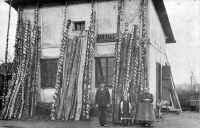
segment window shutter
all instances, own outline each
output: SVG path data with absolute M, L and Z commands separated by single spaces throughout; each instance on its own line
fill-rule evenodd
M 165 79 L 171 79 L 171 66 L 162 66 L 162 78 Z
M 171 67 L 169 66 L 162 66 L 162 81 L 163 89 L 162 87 L 163 95 L 163 99 L 169 101 L 170 101 L 170 97 L 171 85 Z

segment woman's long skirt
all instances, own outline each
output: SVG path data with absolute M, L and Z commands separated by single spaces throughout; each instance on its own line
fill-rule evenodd
M 155 114 L 153 108 L 153 104 L 149 102 L 141 102 L 141 103 L 139 107 L 138 113 L 136 119 L 137 120 L 141 122 L 142 123 L 155 123 L 156 119 L 155 118 Z

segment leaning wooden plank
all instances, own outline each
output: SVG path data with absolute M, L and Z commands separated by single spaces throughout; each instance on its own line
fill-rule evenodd
M 75 90 L 74 94 L 75 92 L 74 97 L 74 101 L 71 112 L 70 119 L 75 119 L 76 112 L 77 104 L 77 90 Z M 75 89 L 76 89 L 76 88 L 75 87 Z
M 61 84 L 62 87 L 60 89 L 60 94 L 59 97 L 60 95 L 59 99 L 60 97 L 59 102 L 61 99 L 62 92 L 63 88 L 63 85 L 66 74 L 65 70 L 66 68 L 66 61 L 68 60 L 67 55 L 67 48 L 69 47 L 69 43 L 66 42 L 65 46 L 66 44 L 66 47 L 64 51 L 64 57 L 63 61 L 63 65 L 62 69 L 63 67 L 62 76 L 62 86 Z M 59 106 L 57 106 L 58 109 Z M 55 110 L 57 111 L 59 109 Z
M 117 52 L 116 55 L 116 65 L 115 69 L 116 71 L 115 78 L 116 76 L 114 83 L 113 81 L 114 85 L 114 94 L 115 92 L 114 96 L 115 94 L 114 100 L 115 98 L 114 104 L 115 102 L 114 107 L 114 122 L 117 123 L 118 123 L 119 119 L 119 110 L 120 96 L 119 96 L 121 91 L 119 90 L 121 86 L 120 84 L 119 86 L 120 73 L 120 69 L 121 55 L 122 39 L 123 22 L 123 12 L 124 0 L 119 0 L 118 3 L 118 14 L 119 18 L 118 20 L 119 24 L 118 22 L 118 28 L 117 26 L 119 36 L 118 37 L 118 45 L 116 51 Z
M 66 99 L 67 99 L 66 104 L 66 111 L 65 115 L 66 119 L 70 119 L 70 113 L 71 113 L 74 100 L 75 86 L 76 88 L 75 84 L 77 84 L 78 75 L 79 71 L 81 51 L 82 47 L 81 42 L 82 31 L 79 36 L 80 37 L 76 37 L 75 39 L 76 45 L 76 49 L 75 60 L 74 58 L 72 73 L 70 78 L 68 91 Z
M 90 30 L 89 28 L 90 34 L 89 39 L 88 39 L 90 43 L 89 55 L 87 56 L 89 56 L 88 65 L 88 79 L 86 99 L 86 103 L 85 106 L 86 104 L 85 108 L 86 106 L 85 113 L 86 111 L 85 115 L 85 119 L 89 119 L 90 107 L 91 94 L 92 74 L 93 64 L 92 64 L 94 56 L 94 52 L 95 38 L 95 26 L 96 12 L 94 10 L 94 4 L 93 1 L 91 5 L 92 9 L 91 19 L 90 26 Z
M 85 37 L 83 41 L 82 52 L 80 66 L 78 79 L 77 90 L 78 97 L 77 98 L 77 109 L 75 117 L 75 120 L 80 120 L 80 116 L 82 108 L 82 88 L 83 78 L 85 63 L 86 56 L 87 44 L 87 40 L 88 34 L 86 31 L 85 36 Z
M 34 101 L 33 104 L 34 102 L 33 107 L 34 105 L 33 110 L 33 114 L 35 117 L 36 113 L 36 106 L 38 93 L 38 89 L 39 83 L 38 84 L 39 80 L 39 75 L 40 65 L 41 51 L 41 45 L 40 34 L 41 30 L 39 26 L 37 26 L 37 39 L 36 37 L 37 41 L 36 44 L 37 42 L 37 57 L 36 66 L 35 70 L 36 68 L 35 72 L 36 70 L 35 83 L 35 87 L 34 92 L 35 90 L 34 95 Z
M 65 106 L 66 103 L 64 102 L 64 98 L 68 90 L 69 82 L 69 81 L 71 74 L 72 66 L 74 57 L 75 49 L 75 44 L 73 41 L 72 51 L 70 55 L 69 62 L 69 64 L 66 79 L 65 77 L 66 84 L 63 86 L 65 86 L 63 90 L 63 92 L 61 96 L 60 104 L 57 112 L 57 119 L 60 119 L 62 115 L 61 115 Z
M 68 69 L 70 57 L 72 51 L 73 41 L 72 39 L 68 39 L 66 43 L 66 47 L 65 52 L 66 52 L 64 58 L 63 72 L 62 85 L 62 90 L 60 91 L 62 91 L 60 95 L 64 94 L 63 93 L 63 89 L 64 90 L 66 86 L 66 81 L 68 80 L 66 80 Z M 61 100 L 61 95 L 60 98 Z
M 78 84 L 77 86 L 79 73 L 80 65 L 81 57 L 82 49 L 83 41 L 81 41 L 82 39 L 82 32 L 79 40 L 81 47 L 80 45 L 79 54 L 81 55 L 79 55 L 77 67 L 75 75 L 74 82 L 72 88 L 73 88 L 72 93 L 71 107 L 69 117 L 69 119 L 74 119 L 75 117 L 75 112 L 77 104 L 77 88 Z
M 67 120 L 69 118 L 65 118 L 64 114 L 65 115 L 66 108 L 68 103 L 67 104 L 67 100 L 65 100 L 68 93 L 70 79 L 72 74 L 71 75 L 72 72 L 74 59 L 75 57 L 76 48 L 76 44 L 74 40 L 71 56 L 70 54 L 70 56 L 68 70 L 66 80 L 66 85 L 64 86 L 66 86 L 64 90 L 63 91 L 63 98 L 64 98 L 61 103 L 63 103 L 64 100 L 64 104 L 60 106 L 63 106 L 64 105 L 63 111 L 62 109 L 64 116 L 63 114 L 63 119 Z
M 21 99 L 22 103 L 21 101 L 21 106 L 20 111 L 18 117 L 18 119 L 20 119 L 22 115 L 23 110 L 25 102 L 25 96 L 24 98 L 25 94 L 24 96 L 25 92 L 25 87 L 28 71 L 28 64 L 30 60 L 29 54 L 29 50 L 28 46 L 29 42 L 29 34 L 28 36 L 29 32 L 28 34 L 29 30 L 29 26 L 30 28 L 29 24 L 30 26 L 29 20 L 26 20 L 25 23 L 26 28 L 25 31 L 25 37 L 26 37 L 24 41 L 24 42 L 26 45 L 26 54 L 27 58 L 25 68 L 25 73 L 24 71 L 25 76 L 23 77 L 25 77 L 23 81 L 22 82 L 21 89 L 22 87 Z
M 72 88 L 73 86 L 75 75 L 77 68 L 78 61 L 80 53 L 79 55 L 80 45 L 80 44 L 78 40 L 80 40 L 76 37 L 78 39 L 75 39 L 76 45 L 76 49 L 75 56 L 72 69 L 71 76 L 69 81 L 69 85 L 67 95 L 65 97 L 66 102 L 65 115 L 65 119 L 68 120 L 70 108 L 71 108 L 71 101 L 73 88 Z
M 51 120 L 55 120 L 56 116 L 57 104 L 58 97 L 60 93 L 61 80 L 63 64 L 64 54 L 65 46 L 66 46 L 65 44 L 68 37 L 68 33 L 69 27 L 71 23 L 71 20 L 68 20 L 66 25 L 65 22 L 66 24 L 66 9 L 67 11 L 66 7 L 68 6 L 65 7 L 64 16 L 64 20 L 62 28 L 62 33 L 61 48 L 60 53 L 59 60 L 57 68 L 56 82 L 55 87 L 55 93 L 54 93 L 52 106 L 51 113 L 50 118 L 51 116 Z
M 13 115 L 13 111 L 15 106 L 16 101 L 15 103 L 17 96 L 17 95 L 19 91 L 19 89 L 21 85 L 22 81 L 24 81 L 25 73 L 24 75 L 26 63 L 25 56 L 26 53 L 24 52 L 23 53 L 24 58 L 23 58 L 21 67 L 22 67 L 21 73 L 22 75 L 20 78 L 19 82 L 13 95 L 13 99 L 11 103 L 10 111 L 9 116 L 8 118 L 11 119 Z M 23 49 L 24 50 L 22 51 L 26 51 L 26 47 L 24 45 Z

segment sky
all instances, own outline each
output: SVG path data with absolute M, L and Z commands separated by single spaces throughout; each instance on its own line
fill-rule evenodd
M 5 62 L 5 53 L 6 41 L 7 31 L 8 23 L 8 19 L 9 5 L 4 2 L 4 0 L 0 0 L 0 63 Z M 15 43 L 16 26 L 17 22 L 17 13 L 12 7 L 11 10 L 11 15 L 10 26 L 10 30 L 9 35 L 10 33 L 9 40 L 9 55 L 8 59 L 11 60 L 11 58 L 13 58 L 14 49 L 13 47 Z
M 170 64 L 175 84 L 190 83 L 191 72 L 194 72 L 194 77 L 195 75 L 196 80 L 200 82 L 200 67 L 199 69 L 200 63 L 200 0 L 164 0 L 165 7 L 167 11 L 168 16 L 172 29 L 175 39 L 177 43 L 168 44 L 166 49 L 168 58 Z M 5 52 L 6 38 L 8 22 L 8 14 L 9 6 L 4 1 L 5 0 L 0 0 L 0 63 L 5 60 Z M 11 24 L 10 28 L 9 47 L 9 58 L 13 58 L 14 49 L 13 47 L 15 42 L 15 38 L 17 18 L 17 12 L 13 9 L 11 9 Z
M 174 82 L 178 84 L 185 83 L 190 83 L 191 73 L 192 72 L 194 72 L 194 76 L 195 76 L 197 81 L 200 82 L 200 67 L 199 69 L 200 61 L 200 0 L 164 0 L 164 2 L 172 29 L 176 42 L 177 43 L 167 44 L 167 54 L 169 62 L 171 66 L 172 72 L 174 78 Z

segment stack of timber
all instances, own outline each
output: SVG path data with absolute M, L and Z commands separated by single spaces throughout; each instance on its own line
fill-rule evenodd
M 30 21 L 26 19 L 23 22 L 22 13 L 22 7 L 18 7 L 18 17 L 16 34 L 15 45 L 15 55 L 14 59 L 15 65 L 16 68 L 14 73 L 11 75 L 13 75 L 11 84 L 11 88 L 9 88 L 6 98 L 5 104 L 2 113 L 1 117 L 2 119 L 6 119 L 19 118 L 17 119 L 31 117 L 35 115 L 35 111 L 37 95 L 38 79 L 39 75 L 40 63 L 41 50 L 40 33 L 40 28 L 38 25 L 38 6 L 36 6 L 36 8 L 34 12 L 34 24 L 32 32 L 32 39 L 31 36 Z
M 115 64 L 113 74 L 113 91 L 112 96 L 113 102 L 114 104 L 112 113 L 113 117 L 113 123 L 118 123 L 120 120 L 120 112 L 119 105 L 124 95 L 129 95 L 132 106 L 131 117 L 134 121 L 137 114 L 138 105 L 139 107 L 140 96 L 142 93 L 144 87 L 148 87 L 147 74 L 148 53 L 147 49 L 147 38 L 146 31 L 147 25 L 146 27 L 147 11 L 148 1 L 142 0 L 140 2 L 137 13 L 139 14 L 134 15 L 138 17 L 132 19 L 137 19 L 137 24 L 132 24 L 134 25 L 130 26 L 128 22 L 125 23 L 125 31 L 124 35 L 122 31 L 123 25 L 123 10 L 124 2 L 123 0 L 119 0 L 118 3 L 118 17 L 117 26 L 118 40 L 116 44 L 115 51 Z M 131 27 L 131 29 L 131 33 L 128 33 L 128 27 Z
M 65 24 L 66 16 L 66 8 L 65 11 L 65 15 L 63 27 L 63 37 L 61 46 L 61 50 L 58 63 L 56 83 L 55 88 L 56 90 L 54 94 L 51 112 L 51 120 L 59 119 L 66 120 L 72 120 L 89 119 L 90 105 L 91 84 L 92 80 L 92 72 L 93 52 L 95 41 L 95 17 L 96 13 L 95 13 L 93 8 L 95 4 L 92 2 L 91 6 L 92 10 L 89 31 L 81 31 L 79 36 L 73 36 L 73 39 L 68 38 L 68 32 L 70 24 L 69 19 L 67 24 Z

